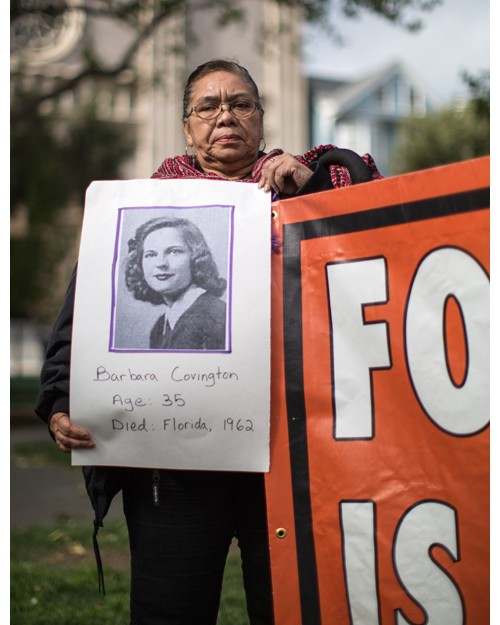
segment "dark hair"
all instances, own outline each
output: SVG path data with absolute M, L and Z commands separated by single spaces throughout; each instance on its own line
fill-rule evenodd
M 219 277 L 219 272 L 205 239 L 198 227 L 189 220 L 181 218 L 160 217 L 151 219 L 137 228 L 135 236 L 128 241 L 129 253 L 126 266 L 125 279 L 126 285 L 136 299 L 157 304 L 165 303 L 162 296 L 151 288 L 147 283 L 144 277 L 142 262 L 144 241 L 151 232 L 164 228 L 175 228 L 181 231 L 184 241 L 191 253 L 191 269 L 193 283 L 213 295 L 219 296 L 223 294 L 226 288 L 226 279 Z
M 185 86 L 183 100 L 183 118 L 186 120 L 189 115 L 189 107 L 193 93 L 195 84 L 198 80 L 211 73 L 221 71 L 235 74 L 240 76 L 247 84 L 251 91 L 254 98 L 259 104 L 261 113 L 265 112 L 262 106 L 258 89 L 256 84 L 247 69 L 235 62 L 222 59 L 214 59 L 197 67 L 189 76 Z

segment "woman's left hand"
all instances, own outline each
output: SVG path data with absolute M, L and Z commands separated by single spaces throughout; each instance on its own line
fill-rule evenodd
M 76 425 L 71 422 L 68 414 L 63 412 L 56 412 L 50 417 L 49 427 L 54 439 L 60 450 L 67 453 L 74 449 L 89 449 L 95 447 L 95 443 L 92 439 L 90 432 L 83 428 Z
M 279 194 L 292 195 L 301 188 L 302 188 L 313 173 L 310 169 L 301 163 L 292 155 L 288 153 L 284 153 L 268 160 L 263 167 L 262 174 L 259 184 L 259 188 L 263 188 L 267 192 L 272 190 Z

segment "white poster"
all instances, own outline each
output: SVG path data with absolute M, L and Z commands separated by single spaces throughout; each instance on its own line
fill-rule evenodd
M 95 449 L 72 451 L 72 464 L 212 470 L 269 471 L 270 359 L 270 197 L 254 184 L 200 180 L 132 180 L 93 182 L 87 192 L 78 266 L 71 359 L 70 412 L 72 420 L 90 431 L 96 443 Z

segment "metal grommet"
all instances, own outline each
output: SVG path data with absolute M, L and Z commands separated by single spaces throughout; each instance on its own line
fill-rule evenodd
M 287 530 L 284 528 L 279 528 L 275 530 L 275 534 L 278 539 L 284 539 L 287 535 Z
M 272 210 L 271 212 L 272 220 L 273 220 L 277 219 L 278 215 L 278 212 L 276 210 Z

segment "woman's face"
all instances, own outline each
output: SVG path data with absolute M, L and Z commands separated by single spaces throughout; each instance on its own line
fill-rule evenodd
M 162 294 L 168 304 L 173 301 L 192 283 L 191 260 L 191 253 L 183 238 L 180 230 L 172 227 L 165 227 L 153 231 L 144 238 L 142 261 L 142 266 L 145 280 L 151 289 Z
M 184 130 L 188 145 L 193 145 L 198 161 L 205 171 L 211 171 L 227 177 L 238 177 L 250 171 L 257 159 L 260 141 L 263 135 L 262 112 L 258 107 L 249 117 L 239 119 L 225 107 L 218 116 L 211 120 L 201 119 L 193 113 L 184 123 Z M 236 99 L 246 99 L 255 101 L 255 97 L 243 77 L 229 72 L 217 71 L 200 78 L 194 85 L 190 108 L 207 102 L 228 103 Z

